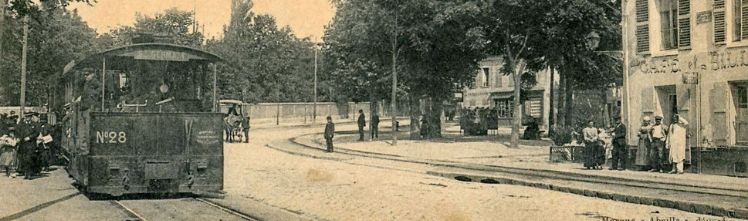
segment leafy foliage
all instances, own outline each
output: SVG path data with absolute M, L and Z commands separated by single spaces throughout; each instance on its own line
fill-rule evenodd
M 264 102 L 311 101 L 313 97 L 313 79 L 314 45 L 308 38 L 300 39 L 294 35 L 289 27 L 278 27 L 274 17 L 267 15 L 256 15 L 251 12 L 252 1 L 243 1 L 238 5 L 234 6 L 231 21 L 224 31 L 224 38 L 219 40 L 208 40 L 207 49 L 223 57 L 227 62 L 219 67 L 221 75 L 219 81 L 219 87 L 224 98 L 240 99 L 246 102 Z
M 97 41 L 99 45 L 102 49 L 122 46 L 132 44 L 133 38 L 140 33 L 147 33 L 170 37 L 174 44 L 195 47 L 199 47 L 203 44 L 204 38 L 203 34 L 196 30 L 189 30 L 195 26 L 194 18 L 192 12 L 182 11 L 175 8 L 165 10 L 163 13 L 156 13 L 153 17 L 140 14 L 136 14 L 136 23 L 132 26 L 121 26 L 101 35 Z
M 75 59 L 80 59 L 96 50 L 95 42 L 96 32 L 88 26 L 75 11 L 66 11 L 63 7 L 44 8 L 44 13 L 33 15 L 29 22 L 28 54 L 27 95 L 26 100 L 28 105 L 44 105 L 47 101 L 47 84 L 53 82 L 55 74 L 59 73 L 68 62 Z M 5 21 L 8 26 L 3 35 L 3 55 L 0 61 L 0 78 L 5 80 L 0 90 L 0 105 L 19 105 L 20 95 L 20 72 L 22 27 L 21 18 L 17 17 L 10 17 Z

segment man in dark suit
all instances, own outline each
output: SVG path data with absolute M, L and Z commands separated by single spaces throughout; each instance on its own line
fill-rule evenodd
M 378 137 L 378 126 L 380 122 L 380 120 L 378 114 L 374 113 L 372 115 L 371 124 L 372 128 L 371 129 L 371 139 L 379 138 Z
M 628 150 L 626 142 L 626 127 L 621 121 L 620 117 L 616 115 L 615 119 L 616 125 L 614 129 L 613 140 L 612 142 L 614 146 L 612 151 L 612 162 L 610 170 L 625 170 L 627 165 L 628 157 Z M 618 166 L 620 161 L 620 168 Z
M 329 115 L 327 118 L 327 124 L 326 124 L 324 133 L 324 137 L 326 141 L 327 152 L 333 152 L 333 140 L 335 129 L 333 121 L 332 123 L 332 119 Z
M 359 116 L 357 122 L 358 125 L 359 139 L 358 141 L 364 141 L 364 128 L 366 125 L 365 115 L 361 109 L 359 109 Z
M 249 138 L 250 122 L 250 116 L 247 116 L 243 118 L 242 122 L 244 137 L 245 139 L 245 143 L 247 143 L 249 142 Z
M 20 142 L 18 152 L 18 166 L 19 172 L 23 173 L 25 179 L 30 179 L 35 171 L 35 166 L 36 162 L 34 160 L 36 152 L 36 139 L 39 133 L 37 130 L 36 125 L 33 124 L 29 116 L 23 119 L 17 126 L 18 135 Z

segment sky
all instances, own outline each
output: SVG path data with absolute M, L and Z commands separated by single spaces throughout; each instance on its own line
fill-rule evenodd
M 99 33 L 104 33 L 116 27 L 133 25 L 136 13 L 152 16 L 169 8 L 175 7 L 181 10 L 189 11 L 196 10 L 197 21 L 204 26 L 204 33 L 208 38 L 215 37 L 221 37 L 223 28 L 228 22 L 230 18 L 230 12 L 231 0 L 98 0 L 92 7 L 82 3 L 72 3 L 69 9 L 78 9 L 79 15 L 93 28 Z M 253 0 L 254 4 L 252 11 L 256 14 L 273 14 L 280 27 L 289 25 L 298 37 L 311 37 L 313 41 L 320 41 L 324 31 L 324 26 L 328 24 L 334 15 L 335 11 L 329 0 Z

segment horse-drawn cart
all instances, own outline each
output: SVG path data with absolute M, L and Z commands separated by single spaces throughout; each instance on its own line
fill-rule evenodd
M 226 114 L 224 119 L 225 135 L 226 133 L 225 140 L 229 142 L 239 141 L 240 142 L 243 140 L 248 143 L 249 117 L 249 104 L 243 102 L 238 100 L 220 100 L 219 102 L 220 112 Z

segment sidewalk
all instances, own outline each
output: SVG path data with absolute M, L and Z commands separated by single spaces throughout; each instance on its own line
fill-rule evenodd
M 725 215 L 735 217 L 748 218 L 748 184 L 748 179 L 742 178 L 713 175 L 687 173 L 682 175 L 633 171 L 585 170 L 581 164 L 573 163 L 549 163 L 548 146 L 538 146 L 522 145 L 518 148 L 508 148 L 506 143 L 498 140 L 460 142 L 409 140 L 399 140 L 397 146 L 390 145 L 383 136 L 379 141 L 356 142 L 350 137 L 356 135 L 339 135 L 336 144 L 338 150 L 357 153 L 378 155 L 388 158 L 410 160 L 420 162 L 432 162 L 456 165 L 460 167 L 453 171 L 441 169 L 429 173 L 454 178 L 462 173 L 480 177 L 472 180 L 479 180 L 493 177 L 511 183 L 534 186 L 548 189 L 563 186 L 566 193 L 577 189 L 580 194 L 613 199 L 612 194 L 618 197 L 614 200 L 676 208 L 693 212 Z M 518 169 L 557 176 L 577 177 L 581 180 L 589 179 L 594 181 L 560 181 L 552 179 L 538 180 L 528 176 L 520 179 L 510 176 L 497 175 L 492 169 L 502 169 L 507 170 Z M 297 143 L 321 148 L 324 141 L 320 135 L 308 135 L 294 139 Z M 653 191 L 640 191 L 643 187 L 623 187 L 629 183 L 651 184 Z M 604 185 L 597 182 L 599 181 L 617 183 L 617 185 Z M 662 200 L 662 202 L 651 202 L 654 200 Z M 700 208 L 706 206 L 710 208 Z

